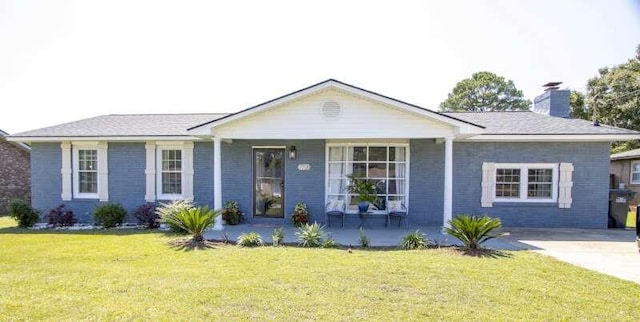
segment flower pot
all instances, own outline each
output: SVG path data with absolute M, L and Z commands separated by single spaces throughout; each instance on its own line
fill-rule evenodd
M 367 202 L 359 202 L 358 204 L 359 212 L 361 213 L 366 213 L 369 207 L 369 203 Z

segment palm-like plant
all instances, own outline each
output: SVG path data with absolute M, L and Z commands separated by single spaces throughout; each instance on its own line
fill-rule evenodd
M 453 236 L 462 241 L 466 248 L 472 249 L 474 250 L 479 248 L 481 244 L 491 239 L 500 237 L 504 235 L 504 233 L 492 234 L 491 232 L 496 229 L 501 227 L 501 221 L 497 218 L 493 218 L 486 215 L 481 217 L 479 216 L 459 215 L 449 221 L 451 228 L 445 227 L 445 232 L 448 234 Z
M 220 210 L 215 211 L 206 207 L 200 207 L 189 209 L 184 209 L 179 212 L 167 214 L 161 218 L 162 221 L 170 225 L 174 225 L 183 229 L 192 234 L 192 240 L 196 242 L 203 242 L 204 240 L 203 234 L 205 230 L 214 225 L 216 217 L 220 214 Z
M 318 223 L 308 224 L 308 223 L 300 226 L 295 234 L 298 235 L 299 245 L 303 247 L 321 247 L 325 236 L 324 225 L 320 226 Z

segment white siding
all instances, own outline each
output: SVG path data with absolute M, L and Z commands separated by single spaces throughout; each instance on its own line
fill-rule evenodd
M 334 89 L 326 91 L 227 123 L 214 128 L 214 136 L 225 138 L 250 139 L 248 138 L 281 139 L 293 138 L 302 139 L 320 139 L 333 138 L 337 139 L 380 138 L 426 138 L 443 137 L 453 135 L 453 127 L 436 120 L 431 120 L 406 111 L 402 111 L 396 108 L 339 91 Z M 338 102 L 342 107 L 342 112 L 338 119 L 326 119 L 321 112 L 323 103 L 330 100 Z

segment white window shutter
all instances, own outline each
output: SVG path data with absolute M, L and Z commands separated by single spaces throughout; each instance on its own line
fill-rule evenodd
M 109 201 L 108 180 L 108 142 L 100 142 L 97 147 L 98 165 L 98 195 L 100 201 Z
M 145 143 L 146 159 L 146 163 L 145 174 L 146 178 L 145 183 L 145 201 L 150 202 L 156 202 L 156 185 L 155 181 L 156 171 L 156 145 L 154 141 L 149 141 Z
M 185 142 L 183 146 L 182 167 L 182 194 L 185 199 L 193 199 L 194 170 L 193 160 L 194 152 L 194 142 Z
M 61 199 L 64 201 L 68 201 L 72 200 L 72 185 L 71 148 L 71 142 L 65 141 L 61 143 L 61 153 L 62 166 L 61 170 L 62 180 L 62 190 Z
M 484 162 L 482 166 L 482 182 L 481 184 L 482 188 L 481 207 L 492 207 L 495 196 L 494 187 L 495 189 L 495 163 Z
M 572 195 L 571 197 L 573 183 L 572 180 L 572 174 L 574 170 L 572 163 L 560 163 L 560 172 L 558 198 L 558 208 L 571 208 L 572 200 Z

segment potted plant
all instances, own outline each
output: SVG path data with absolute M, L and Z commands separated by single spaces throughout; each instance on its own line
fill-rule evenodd
M 359 213 L 364 213 L 368 210 L 369 204 L 374 202 L 377 200 L 375 184 L 371 181 L 365 178 L 358 178 L 352 174 L 348 176 L 350 183 L 347 187 L 347 191 L 351 194 L 356 195 L 358 202 Z
M 309 222 L 309 212 L 308 212 L 306 204 L 303 202 L 298 202 L 295 207 L 293 213 L 291 214 L 291 218 L 294 225 L 294 226 L 299 227 Z
M 235 225 L 239 223 L 241 219 L 241 212 L 240 210 L 237 202 L 232 200 L 228 200 L 225 204 L 225 205 L 222 211 L 222 217 L 226 224 L 231 225 Z

